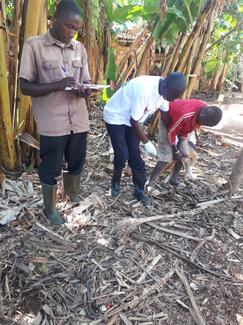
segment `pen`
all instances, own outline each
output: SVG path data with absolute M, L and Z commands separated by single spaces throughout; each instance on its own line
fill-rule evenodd
M 69 72 L 62 66 L 61 67 L 61 68 L 64 72 L 66 75 L 67 76 L 71 76 Z

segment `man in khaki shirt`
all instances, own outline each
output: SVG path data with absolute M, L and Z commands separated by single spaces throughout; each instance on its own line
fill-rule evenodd
M 86 139 L 89 128 L 89 121 L 85 98 L 90 92 L 79 84 L 90 82 L 86 50 L 81 43 L 73 39 L 74 34 L 81 28 L 81 20 L 80 11 L 75 1 L 71 0 L 62 0 L 57 7 L 52 27 L 46 34 L 28 38 L 24 44 L 19 74 L 21 91 L 25 95 L 31 96 L 34 116 L 40 136 L 40 158 L 39 175 L 42 187 L 45 214 L 52 224 L 60 224 L 65 222 L 56 209 L 56 193 L 57 187 L 56 177 L 60 175 L 62 166 L 63 156 L 66 161 L 66 168 L 63 174 L 64 189 L 66 194 L 72 202 L 79 202 L 78 190 L 79 192 L 80 175 L 84 164 L 86 152 Z

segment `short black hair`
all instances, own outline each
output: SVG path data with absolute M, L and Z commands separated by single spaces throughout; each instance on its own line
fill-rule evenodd
M 223 113 L 221 109 L 217 106 L 211 105 L 213 106 L 207 106 L 202 108 L 205 114 L 205 118 L 203 119 L 208 122 L 207 125 L 210 126 L 214 126 L 218 124 L 222 118 Z
M 69 13 L 81 16 L 81 12 L 79 7 L 76 2 L 77 1 L 71 0 L 63 0 L 57 5 L 56 10 L 56 16 L 60 17 Z
M 179 72 L 172 72 L 174 73 L 170 73 L 166 78 L 167 87 L 170 91 L 170 92 L 178 95 L 178 98 L 181 94 L 182 95 L 186 88 L 186 79 L 185 75 Z

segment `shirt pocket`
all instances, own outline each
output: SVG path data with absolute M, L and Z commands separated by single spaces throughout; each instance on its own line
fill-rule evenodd
M 80 82 L 84 81 L 83 80 L 83 75 L 82 77 L 83 73 L 82 74 L 83 70 L 83 66 L 81 61 L 79 60 L 73 60 L 72 62 L 72 66 L 73 74 L 74 78 Z
M 54 60 L 47 60 L 49 61 L 44 61 L 41 63 L 43 76 L 42 74 L 43 83 L 44 82 L 53 82 L 58 81 L 66 77 L 64 74 L 58 61 Z

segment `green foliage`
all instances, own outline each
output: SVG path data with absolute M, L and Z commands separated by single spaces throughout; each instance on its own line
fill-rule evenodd
M 97 31 L 99 31 L 100 12 L 100 9 L 99 0 L 91 0 L 92 14 L 92 24 L 93 28 Z
M 122 23 L 121 24 L 129 20 L 135 20 L 136 17 L 140 16 L 142 11 L 142 7 L 141 6 L 137 6 L 127 5 L 128 6 L 118 7 L 113 11 L 113 20 L 118 23 Z
M 108 50 L 108 61 L 106 66 L 105 77 L 106 79 L 115 81 L 116 79 L 116 70 L 115 55 L 114 49 L 111 47 L 109 47 Z
M 215 71 L 216 68 L 219 62 L 220 61 L 218 61 L 214 59 L 214 60 L 209 61 L 205 63 L 204 68 L 204 72 L 207 74 L 211 75 L 213 71 Z
M 57 1 L 53 0 L 49 0 L 47 1 L 48 5 L 48 12 L 51 17 L 52 17 L 54 16 L 56 4 L 54 3 Z
M 12 21 L 12 15 L 14 8 L 13 0 L 7 0 L 5 3 L 5 11 L 6 17 L 8 21 Z
M 204 0 L 168 0 L 167 3 L 168 7 L 166 16 L 162 20 L 161 17 L 160 0 L 145 0 L 143 10 L 142 17 L 150 23 L 154 24 L 153 36 L 159 41 L 162 37 L 169 44 L 176 42 L 177 37 L 180 32 L 186 32 L 192 25 L 196 19 L 204 4 Z
M 111 81 L 116 81 L 116 74 L 117 68 L 115 59 L 116 59 L 115 53 L 113 48 L 109 46 L 108 51 L 108 60 L 106 65 L 105 78 L 107 80 L 107 84 Z M 105 89 L 104 89 L 102 97 L 105 102 L 114 94 L 114 91 L 109 88 Z

